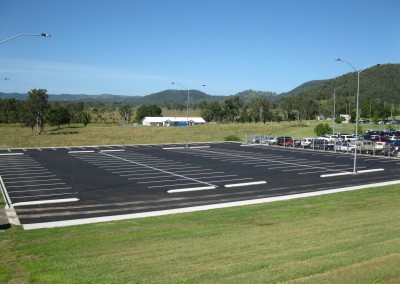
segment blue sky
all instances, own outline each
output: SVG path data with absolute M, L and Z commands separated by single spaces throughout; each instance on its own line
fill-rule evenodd
M 309 0 L 160 0 L 116 0 L 112 1 L 52 0 L 0 0 L 0 42 L 17 34 L 51 33 L 51 38 L 23 36 L 0 45 L 0 78 L 7 77 L 11 80 L 0 80 L 0 92 L 26 92 L 35 88 L 46 88 L 49 94 L 89 94 L 144 95 L 180 87 L 170 85 L 174 81 L 190 89 L 199 89 L 210 95 L 231 95 L 249 89 L 281 93 L 288 91 L 307 81 L 333 78 L 352 71 L 348 65 L 334 60 L 337 56 L 350 62 L 359 70 L 373 64 L 400 63 L 400 0 L 337 0 L 333 1 Z

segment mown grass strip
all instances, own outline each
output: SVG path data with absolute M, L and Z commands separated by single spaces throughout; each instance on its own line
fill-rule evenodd
M 7 282 L 62 283 L 269 283 L 283 282 L 304 283 L 338 282 L 347 283 L 367 283 L 388 282 L 395 283 L 400 281 L 400 185 L 387 186 L 329 195 L 264 204 L 158 217 L 70 227 L 29 231 L 23 231 L 18 226 L 0 233 L 0 281 Z

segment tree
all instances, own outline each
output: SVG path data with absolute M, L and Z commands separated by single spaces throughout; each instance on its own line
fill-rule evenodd
M 265 123 L 270 117 L 270 103 L 267 99 L 258 97 L 252 99 L 251 100 L 248 107 L 248 114 L 250 119 L 255 122 L 261 122 Z
M 81 121 L 81 113 L 84 109 L 85 107 L 83 102 L 71 102 L 66 105 L 66 107 L 70 115 L 70 121 L 73 122 L 77 123 Z
M 154 117 L 158 117 L 162 116 L 162 111 L 160 107 L 154 104 L 152 105 L 144 105 L 140 107 L 136 110 L 136 114 L 135 121 L 139 123 L 143 120 L 143 118 L 147 116 Z
M 86 110 L 82 110 L 81 115 L 81 121 L 84 125 L 85 128 L 91 121 L 91 116 L 90 112 Z
M 21 108 L 22 102 L 18 101 L 14 98 L 9 98 L 11 99 L 3 99 L 5 100 L 0 99 L 0 122 L 7 123 L 14 123 L 18 121 L 21 113 Z
M 244 101 L 238 96 L 236 95 L 224 101 L 224 106 L 223 111 L 224 109 L 224 115 L 227 120 L 231 122 L 239 121 L 240 119 L 240 112 L 244 105 Z
M 46 120 L 45 120 L 49 107 L 48 99 L 47 90 L 43 89 L 34 89 L 28 92 L 28 97 L 26 103 L 28 113 L 26 115 L 25 121 L 29 121 L 31 125 L 32 121 L 34 121 L 36 128 L 36 132 L 40 135 L 43 131 Z
M 55 126 L 55 124 L 58 128 L 59 130 L 60 126 L 60 125 L 69 124 L 70 122 L 70 114 L 67 108 L 59 105 L 58 106 L 52 107 L 48 112 L 47 119 L 49 123 L 51 126 Z
M 215 122 L 220 122 L 222 117 L 222 109 L 221 104 L 215 101 L 213 102 L 208 103 L 206 102 L 202 102 L 199 107 L 201 108 L 201 110 L 200 114 L 203 119 L 208 122 L 214 121 Z
M 119 112 L 123 121 L 124 125 L 131 120 L 131 115 L 132 117 L 133 110 L 132 106 L 128 105 L 129 104 L 124 104 L 119 108 Z
M 322 136 L 329 133 L 332 133 L 332 128 L 326 123 L 319 123 L 314 129 L 315 134 L 318 136 Z
M 335 118 L 335 122 L 338 124 L 339 124 L 343 123 L 346 119 L 342 116 L 339 116 Z

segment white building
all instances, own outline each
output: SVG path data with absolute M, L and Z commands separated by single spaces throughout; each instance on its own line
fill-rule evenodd
M 150 117 L 146 117 L 142 120 L 142 124 L 146 126 L 185 126 L 187 125 L 187 121 L 189 121 L 189 125 L 195 125 L 204 124 L 206 123 L 204 119 L 200 117 Z
M 344 123 L 348 124 L 350 121 L 350 115 L 346 114 L 340 114 L 340 117 L 344 118 L 344 121 L 341 122 Z

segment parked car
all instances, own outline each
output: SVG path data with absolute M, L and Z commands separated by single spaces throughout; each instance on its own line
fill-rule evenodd
M 354 135 L 352 134 L 343 134 L 340 136 L 340 140 L 344 142 L 344 141 L 351 142 L 349 141 L 354 141 L 355 139 L 354 140 Z
M 266 144 L 271 145 L 276 145 L 277 143 L 277 137 L 267 137 L 266 140 Z
M 252 143 L 257 144 L 265 144 L 266 142 L 266 138 L 262 135 L 258 135 L 256 136 L 252 139 Z
M 280 136 L 281 137 L 277 137 L 277 145 L 282 146 L 289 147 L 293 147 L 293 141 L 292 137 L 288 137 Z
M 303 138 L 300 143 L 301 147 L 308 148 L 309 148 L 311 144 L 315 138 Z
M 333 150 L 336 151 L 347 152 L 348 150 L 348 142 L 337 141 L 334 143 Z
M 320 139 L 314 139 L 312 143 L 310 144 L 310 148 L 317 150 L 333 150 L 334 148 L 334 143 L 326 140 Z
M 389 149 L 388 142 L 380 141 L 373 141 L 374 143 L 374 147 L 376 155 L 377 154 L 387 154 Z
M 345 152 L 350 152 L 353 147 L 354 149 L 354 145 L 356 145 L 352 142 L 342 142 L 342 143 L 340 147 L 340 151 Z
M 395 140 L 397 141 L 390 142 L 390 154 L 393 156 L 400 157 L 400 140 Z
M 323 135 L 325 136 L 318 137 L 318 139 L 325 140 L 331 142 L 335 141 L 339 138 L 338 137 L 337 135 Z

